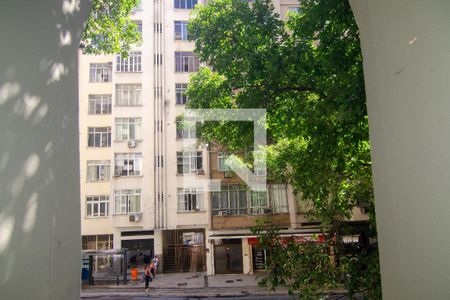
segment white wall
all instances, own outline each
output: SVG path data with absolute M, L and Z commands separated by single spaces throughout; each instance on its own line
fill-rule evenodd
M 361 31 L 371 139 L 377 219 L 381 260 L 383 299 L 450 299 L 450 261 L 449 257 L 450 239 L 450 98 L 450 36 L 448 31 L 450 23 L 450 2 L 446 0 L 425 1 L 419 0 L 379 0 L 375 1 L 361 0 L 350 0 Z
M 2 299 L 31 299 L 35 300 L 54 299 L 79 299 L 80 262 L 80 233 L 77 98 L 77 50 L 82 21 L 87 17 L 88 1 L 51 0 L 43 1 L 2 1 L 0 12 L 0 118 L 0 226 L 0 287 Z

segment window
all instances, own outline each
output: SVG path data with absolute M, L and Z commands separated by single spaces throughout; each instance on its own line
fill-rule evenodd
M 98 196 L 87 196 L 86 199 L 86 217 L 90 218 L 95 217 L 104 217 L 109 215 L 109 196 L 107 195 L 102 195 Z
M 115 153 L 115 167 L 114 176 L 138 176 L 142 175 L 142 153 Z
M 178 212 L 198 211 L 203 209 L 203 200 L 202 189 L 200 188 L 194 187 L 192 188 L 178 188 L 177 199 L 178 197 Z
M 138 4 L 133 10 L 133 12 L 140 11 L 142 11 L 142 0 L 140 0 Z
M 196 137 L 196 127 L 197 123 L 193 120 L 181 119 L 183 120 L 177 120 L 176 123 L 176 133 L 177 139 L 195 139 Z
M 289 209 L 288 210 L 287 188 L 288 187 L 284 184 L 273 184 L 268 186 L 268 188 L 269 198 L 273 213 L 288 213 Z
M 228 154 L 225 152 L 218 152 L 218 170 L 221 171 L 228 171 L 232 169 L 227 165 L 226 164 L 226 159 L 228 158 Z
M 142 21 L 140 20 L 136 20 L 132 22 L 135 23 L 137 26 L 137 31 L 141 33 L 142 35 Z
M 110 147 L 111 145 L 111 128 L 109 127 L 91 127 L 89 128 L 88 129 L 88 147 Z
M 289 6 L 287 10 L 289 14 L 289 12 L 292 12 L 294 13 L 299 12 L 299 7 L 294 6 L 290 6 L 290 8 Z
M 188 100 L 188 96 L 186 94 L 186 90 L 187 92 L 188 85 L 184 83 L 176 83 L 175 89 L 176 95 L 176 104 L 186 104 L 187 100 Z
M 115 138 L 117 141 L 140 140 L 141 138 L 141 118 L 115 118 Z
M 202 170 L 203 169 L 202 160 L 202 152 L 198 151 L 188 151 L 186 152 L 177 152 L 177 173 L 180 174 L 197 173 L 198 170 Z
M 175 71 L 178 72 L 194 72 L 198 71 L 199 67 L 199 59 L 192 53 L 194 52 L 175 52 Z
M 196 5 L 198 1 L 196 0 L 174 0 L 174 7 L 178 9 L 193 9 L 195 5 Z
M 140 84 L 116 84 L 116 105 L 123 106 L 132 106 L 141 105 L 142 103 L 142 85 Z
M 104 250 L 113 249 L 113 235 L 111 234 L 108 234 L 104 235 L 90 235 L 82 236 L 82 250 Z
M 116 71 L 119 72 L 141 72 L 141 52 L 139 51 L 137 52 L 130 52 L 127 58 L 124 58 L 119 55 L 116 56 Z
M 229 215 L 239 215 L 248 213 L 247 194 L 247 190 L 244 186 L 238 185 L 230 185 L 228 186 L 222 186 L 220 191 L 211 192 L 212 210 L 212 215 L 220 215 L 224 214 Z
M 90 182 L 97 182 L 108 181 L 110 178 L 110 166 L 111 164 L 109 160 L 90 160 L 92 161 L 87 161 L 87 181 Z
M 128 190 L 117 190 L 114 192 L 115 202 L 115 214 L 126 214 L 136 212 L 140 212 L 141 208 L 140 209 L 141 195 L 141 190 L 138 189 L 134 190 L 126 189 Z
M 91 115 L 106 115 L 111 114 L 112 108 L 112 95 L 108 94 L 99 94 L 95 95 L 89 95 L 89 109 L 88 113 Z
M 111 82 L 112 80 L 112 63 L 93 63 L 95 64 L 90 64 L 90 82 Z
M 251 214 L 265 214 L 264 210 L 269 208 L 268 205 L 267 196 L 267 192 L 265 191 L 260 192 L 251 190 L 250 193 L 251 206 L 250 211 Z
M 174 36 L 175 40 L 189 40 L 188 29 L 187 30 L 188 22 L 189 21 L 174 21 Z

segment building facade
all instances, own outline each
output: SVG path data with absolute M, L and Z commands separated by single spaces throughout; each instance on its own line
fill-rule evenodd
M 142 32 L 143 45 L 134 47 L 127 58 L 116 55 L 79 55 L 79 105 L 82 243 L 84 250 L 128 249 L 129 266 L 143 264 L 156 254 L 160 259 L 160 272 L 205 271 L 209 274 L 224 273 L 252 273 L 263 268 L 265 255 L 255 247 L 256 242 L 249 229 L 261 217 L 269 218 L 281 227 L 284 234 L 309 235 L 319 232 L 317 223 L 307 221 L 289 186 L 269 183 L 267 192 L 250 192 L 238 177 L 228 170 L 224 163 L 226 156 L 218 147 L 194 146 L 190 149 L 183 149 L 183 141 L 196 138 L 192 131 L 181 125 L 179 118 L 188 100 L 185 93 L 190 75 L 200 67 L 200 62 L 193 52 L 194 44 L 188 37 L 187 26 L 193 6 L 205 2 L 194 0 L 143 0 L 131 16 Z M 282 19 L 288 17 L 287 11 L 296 10 L 297 0 L 273 1 Z M 221 181 L 221 191 L 208 192 L 195 184 L 198 179 L 216 179 Z M 98 270 L 109 259 L 102 259 L 97 264 Z

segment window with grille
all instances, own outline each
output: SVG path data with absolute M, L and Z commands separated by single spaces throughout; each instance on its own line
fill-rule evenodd
M 89 109 L 88 113 L 91 115 L 107 115 L 111 114 L 112 110 L 112 95 L 110 94 L 98 94 L 92 95 L 93 94 L 89 95 Z
M 188 97 L 186 93 L 188 86 L 188 84 L 184 83 L 176 83 L 175 87 L 176 99 L 176 104 L 186 104 Z
M 183 152 L 177 152 L 177 173 L 180 174 L 185 174 L 196 173 L 200 170 L 203 170 L 202 152 L 200 151 L 187 151 Z
M 188 31 L 188 21 L 174 21 L 174 36 L 175 40 L 189 40 Z
M 107 195 L 100 195 L 96 196 L 87 196 L 86 199 L 86 217 L 88 218 L 109 216 L 109 196 Z
M 219 215 L 223 214 L 227 215 L 248 214 L 266 214 L 268 209 L 272 213 L 288 213 L 289 209 L 288 207 L 287 186 L 286 184 L 269 184 L 266 191 L 253 191 L 244 186 L 236 185 L 222 186 L 220 191 L 215 191 L 211 192 L 211 207 L 212 215 Z
M 178 72 L 194 72 L 198 71 L 200 63 L 199 58 L 195 56 L 193 52 L 175 52 L 175 71 Z
M 141 136 L 142 118 L 115 118 L 115 139 L 118 141 L 141 140 Z
M 90 64 L 90 82 L 111 82 L 112 80 L 112 64 L 111 62 L 109 63 L 94 63 Z
M 138 176 L 142 175 L 142 153 L 115 153 L 115 163 L 114 176 Z
M 116 84 L 116 105 L 121 106 L 133 106 L 142 105 L 142 84 Z
M 218 215 L 222 214 L 231 215 L 237 215 L 248 214 L 248 192 L 245 186 L 237 185 L 229 185 L 227 186 L 222 186 L 220 191 L 215 191 L 211 192 L 211 200 L 212 206 L 211 210 L 213 215 Z
M 137 212 L 141 212 L 141 189 L 126 189 L 124 190 L 118 190 L 114 191 L 115 205 L 115 214 L 125 214 Z
M 178 211 L 181 212 L 198 211 L 203 209 L 203 196 L 202 189 L 198 187 L 192 187 L 190 188 L 178 188 L 177 199 L 178 197 Z
M 109 127 L 89 127 L 88 130 L 88 147 L 110 147 L 111 145 L 111 128 Z
M 130 52 L 127 58 L 121 56 L 120 54 L 116 55 L 116 71 L 119 72 L 141 72 L 141 63 L 142 55 L 140 51 L 135 51 L 137 52 Z
M 110 180 L 110 176 L 111 162 L 108 160 L 88 160 L 87 163 L 87 181 L 90 182 L 99 182 L 106 181 Z
M 265 214 L 264 210 L 269 208 L 267 196 L 267 192 L 265 191 L 255 191 L 251 190 L 250 193 L 250 213 L 253 214 Z

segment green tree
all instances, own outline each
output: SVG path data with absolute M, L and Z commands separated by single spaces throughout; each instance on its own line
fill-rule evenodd
M 271 179 L 290 183 L 303 200 L 312 202 L 311 217 L 321 220 L 330 239 L 336 235 L 338 241 L 341 228 L 355 206 L 362 206 L 369 212 L 373 230 L 375 225 L 368 125 L 361 54 L 358 29 L 348 2 L 340 0 L 304 0 L 299 3 L 299 13 L 290 13 L 288 22 L 281 21 L 276 13 L 270 0 L 257 0 L 251 5 L 240 0 L 212 0 L 205 6 L 198 6 L 188 29 L 195 42 L 196 54 L 212 68 L 204 68 L 192 77 L 188 91 L 189 100 L 188 106 L 192 108 L 267 108 L 268 152 L 269 175 Z M 251 123 L 223 122 L 218 124 L 206 123 L 201 127 L 201 137 L 204 141 L 221 143 L 232 150 L 251 146 L 253 135 Z M 357 286 L 352 286 L 353 290 L 364 289 L 364 280 Z M 336 251 L 339 260 L 341 250 L 338 242 Z M 378 261 L 374 259 L 370 261 L 377 265 Z
M 86 23 L 84 31 L 81 40 L 80 47 L 84 54 L 107 54 L 120 53 L 125 56 L 128 55 L 131 45 L 141 43 L 141 34 L 138 30 L 137 25 L 130 20 L 130 12 L 139 5 L 140 0 L 93 0 L 90 15 Z

